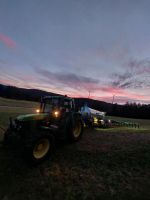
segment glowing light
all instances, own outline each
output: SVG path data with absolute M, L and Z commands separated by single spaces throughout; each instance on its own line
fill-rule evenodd
M 97 124 L 98 122 L 98 120 L 95 116 L 94 118 L 94 123 Z
M 39 113 L 40 111 L 41 110 L 37 109 L 36 112 Z
M 54 114 L 57 118 L 59 114 L 59 112 L 57 111 L 55 111 Z
M 104 123 L 104 120 L 100 120 L 102 125 L 104 125 L 105 121 Z

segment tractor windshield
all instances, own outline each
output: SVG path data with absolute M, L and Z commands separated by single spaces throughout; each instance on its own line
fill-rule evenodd
M 41 107 L 41 112 L 48 113 L 50 113 L 54 111 L 55 110 L 59 110 L 63 111 L 62 110 L 67 112 L 68 111 L 72 109 L 74 109 L 74 105 L 71 99 L 64 98 L 60 98 L 55 97 L 51 98 L 46 98 L 42 100 Z
M 41 105 L 41 111 L 45 113 L 47 113 L 51 112 L 55 109 L 59 107 L 60 101 L 59 103 L 59 99 L 54 98 L 50 98 L 48 99 L 44 99 L 44 100 Z

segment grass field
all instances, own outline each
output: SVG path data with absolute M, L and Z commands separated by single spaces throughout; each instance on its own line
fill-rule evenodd
M 30 101 L 19 100 L 18 102 L 18 100 L 8 99 L 0 97 L 0 106 L 12 106 L 17 107 L 15 106 L 20 107 L 24 107 L 31 108 L 35 107 L 39 105 L 39 103 Z
M 8 126 L 9 122 L 9 117 L 13 117 L 14 118 L 18 115 L 24 113 L 22 114 L 35 113 L 37 108 L 39 108 L 39 103 L 36 102 L 24 101 L 19 100 L 21 101 L 14 100 L 3 98 L 0 97 L 0 126 L 3 126 L 1 127 L 6 128 Z M 2 139 L 2 135 L 1 133 L 0 136 L 0 140 Z M 3 131 L 1 130 L 0 130 L 0 133 Z
M 139 129 L 127 128 L 93 129 L 85 129 L 83 137 L 78 143 L 67 145 L 64 144 L 57 146 L 54 153 L 51 158 L 35 168 L 29 167 L 19 153 L 19 152 L 5 148 L 1 144 L 0 149 L 0 200 L 34 200 L 63 199 L 67 200 L 86 199 L 119 199 L 117 200 L 126 199 L 150 199 L 150 120 L 135 120 L 137 122 L 141 125 Z M 26 108 L 23 101 L 12 101 L 10 99 L 6 106 L 14 105 L 12 106 L 20 105 L 20 107 L 0 107 L 0 126 L 7 127 L 9 115 L 14 117 L 19 114 L 34 112 L 38 105 L 35 103 L 26 102 Z M 130 119 L 114 118 L 120 120 L 134 121 L 135 119 Z M 0 135 L 0 141 L 3 137 L 3 133 L 1 130 Z M 2 102 L 6 100 L 0 99 L 0 106 Z

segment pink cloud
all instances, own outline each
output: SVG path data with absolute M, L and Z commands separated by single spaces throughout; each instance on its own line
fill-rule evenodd
M 129 91 L 127 91 L 123 89 L 115 87 L 109 86 L 100 86 L 94 87 L 94 90 L 92 89 L 93 85 L 90 89 L 90 86 L 89 89 L 90 93 L 91 91 L 90 98 L 99 100 L 109 102 L 110 102 L 111 104 L 113 95 L 115 95 L 115 100 L 119 103 L 124 103 L 129 100 L 131 101 L 131 100 L 135 101 L 139 101 L 143 100 L 148 101 L 150 100 L 149 97 L 144 96 L 146 95 L 142 95 Z M 70 92 L 69 96 L 74 97 L 88 98 L 89 94 L 88 90 L 87 92 L 80 90 L 82 91 L 74 91 Z
M 139 94 L 129 91 L 128 91 L 124 89 L 119 88 L 110 86 L 97 86 L 97 88 L 95 88 L 95 91 L 91 89 L 91 93 L 90 98 L 97 99 L 103 101 L 110 102 L 111 104 L 112 100 L 112 96 L 115 95 L 115 100 L 119 103 L 125 103 L 127 101 L 147 101 L 149 102 L 150 100 L 148 96 Z M 86 94 L 81 92 L 77 92 L 79 93 L 72 94 L 72 96 L 79 97 L 88 97 L 88 93 Z
M 136 95 L 134 92 L 130 92 L 120 88 L 109 86 L 104 87 L 106 86 L 102 87 L 101 86 L 100 90 L 109 94 L 112 94 L 117 96 L 130 98 L 134 99 L 138 99 L 141 100 L 145 98 L 145 97 L 146 96 L 142 95 L 136 93 Z
M 16 46 L 16 42 L 12 40 L 12 39 L 5 35 L 1 34 L 0 35 L 0 41 L 4 43 L 7 47 L 12 48 L 16 48 L 17 44 Z
M 141 100 L 146 100 L 145 97 L 146 96 L 139 93 L 138 94 L 133 91 L 130 91 L 125 88 L 123 88 L 113 85 L 105 85 L 100 83 L 99 80 L 88 77 L 83 76 L 74 74 L 72 73 L 60 73 L 62 72 L 57 73 L 53 73 L 47 70 L 44 70 L 40 68 L 36 68 L 36 72 L 42 76 L 44 80 L 45 81 L 50 84 L 52 84 L 54 83 L 61 88 L 68 89 L 68 94 L 69 96 L 80 97 L 88 97 L 89 95 L 89 91 L 91 94 L 91 99 L 93 95 L 97 98 L 104 96 L 109 96 L 109 98 L 105 98 L 109 103 L 111 98 L 112 100 L 112 96 L 115 95 L 115 96 L 120 98 L 121 96 L 121 102 L 123 98 L 126 102 L 126 99 Z M 149 99 L 150 98 L 146 99 L 149 100 Z
M 16 85 L 13 83 L 15 82 L 9 79 L 2 79 L 1 77 L 0 84 L 9 85 Z

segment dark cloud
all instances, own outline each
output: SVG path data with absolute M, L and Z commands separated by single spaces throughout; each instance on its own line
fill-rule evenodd
M 137 60 L 132 60 L 128 63 L 127 67 L 128 65 L 128 70 L 129 70 L 135 75 L 145 75 L 149 74 L 150 76 L 150 60 L 148 59 L 144 59 L 139 61 Z
M 128 66 L 131 68 L 134 68 L 137 67 L 135 68 L 139 67 L 137 68 L 141 67 L 139 68 L 144 67 L 150 66 L 150 61 L 147 57 L 146 59 L 139 60 L 135 59 L 133 59 L 128 62 Z
M 99 81 L 99 80 L 84 76 L 74 74 L 74 73 L 57 72 L 53 72 L 46 70 L 45 70 L 41 68 L 36 68 L 36 72 L 40 75 L 46 79 L 46 81 L 50 83 L 51 84 L 62 86 L 66 86 L 70 88 L 72 88 L 78 90 L 83 90 L 81 89 L 90 90 L 94 90 L 98 87 Z
M 137 61 L 135 60 L 129 61 L 127 65 L 126 70 L 125 72 L 121 74 L 122 73 L 116 73 L 112 74 L 112 77 L 113 81 L 111 82 L 112 86 L 124 89 L 127 88 L 146 88 L 150 87 L 150 60 L 145 59 L 143 60 Z
M 125 74 L 118 74 L 116 73 L 112 74 L 112 78 L 114 79 L 112 82 L 112 86 L 122 88 L 124 88 L 130 85 L 130 81 L 129 81 L 132 76 L 132 74 L 128 72 L 123 73 Z
M 118 76 L 120 75 L 115 74 L 115 76 L 119 77 L 118 83 L 118 85 L 120 80 L 120 84 L 121 85 L 117 86 L 117 82 L 113 85 L 102 84 L 99 80 L 84 76 L 78 75 L 72 73 L 56 72 L 52 72 L 48 70 L 43 69 L 38 67 L 35 68 L 36 71 L 39 75 L 39 79 L 43 79 L 43 82 L 45 82 L 49 84 L 51 88 L 51 86 L 60 87 L 58 88 L 66 90 L 71 90 L 72 92 L 72 94 L 77 94 L 81 96 L 86 96 L 86 92 L 84 91 L 90 91 L 93 95 L 94 93 L 101 96 L 101 94 L 114 94 L 117 96 L 127 97 L 132 99 L 133 98 L 140 99 L 144 97 L 139 94 L 131 93 L 124 90 L 125 87 L 127 87 L 127 83 L 123 82 L 123 80 L 128 78 L 129 76 L 131 79 L 131 75 L 129 74 L 125 74 Z M 121 82 L 122 80 L 122 84 Z

